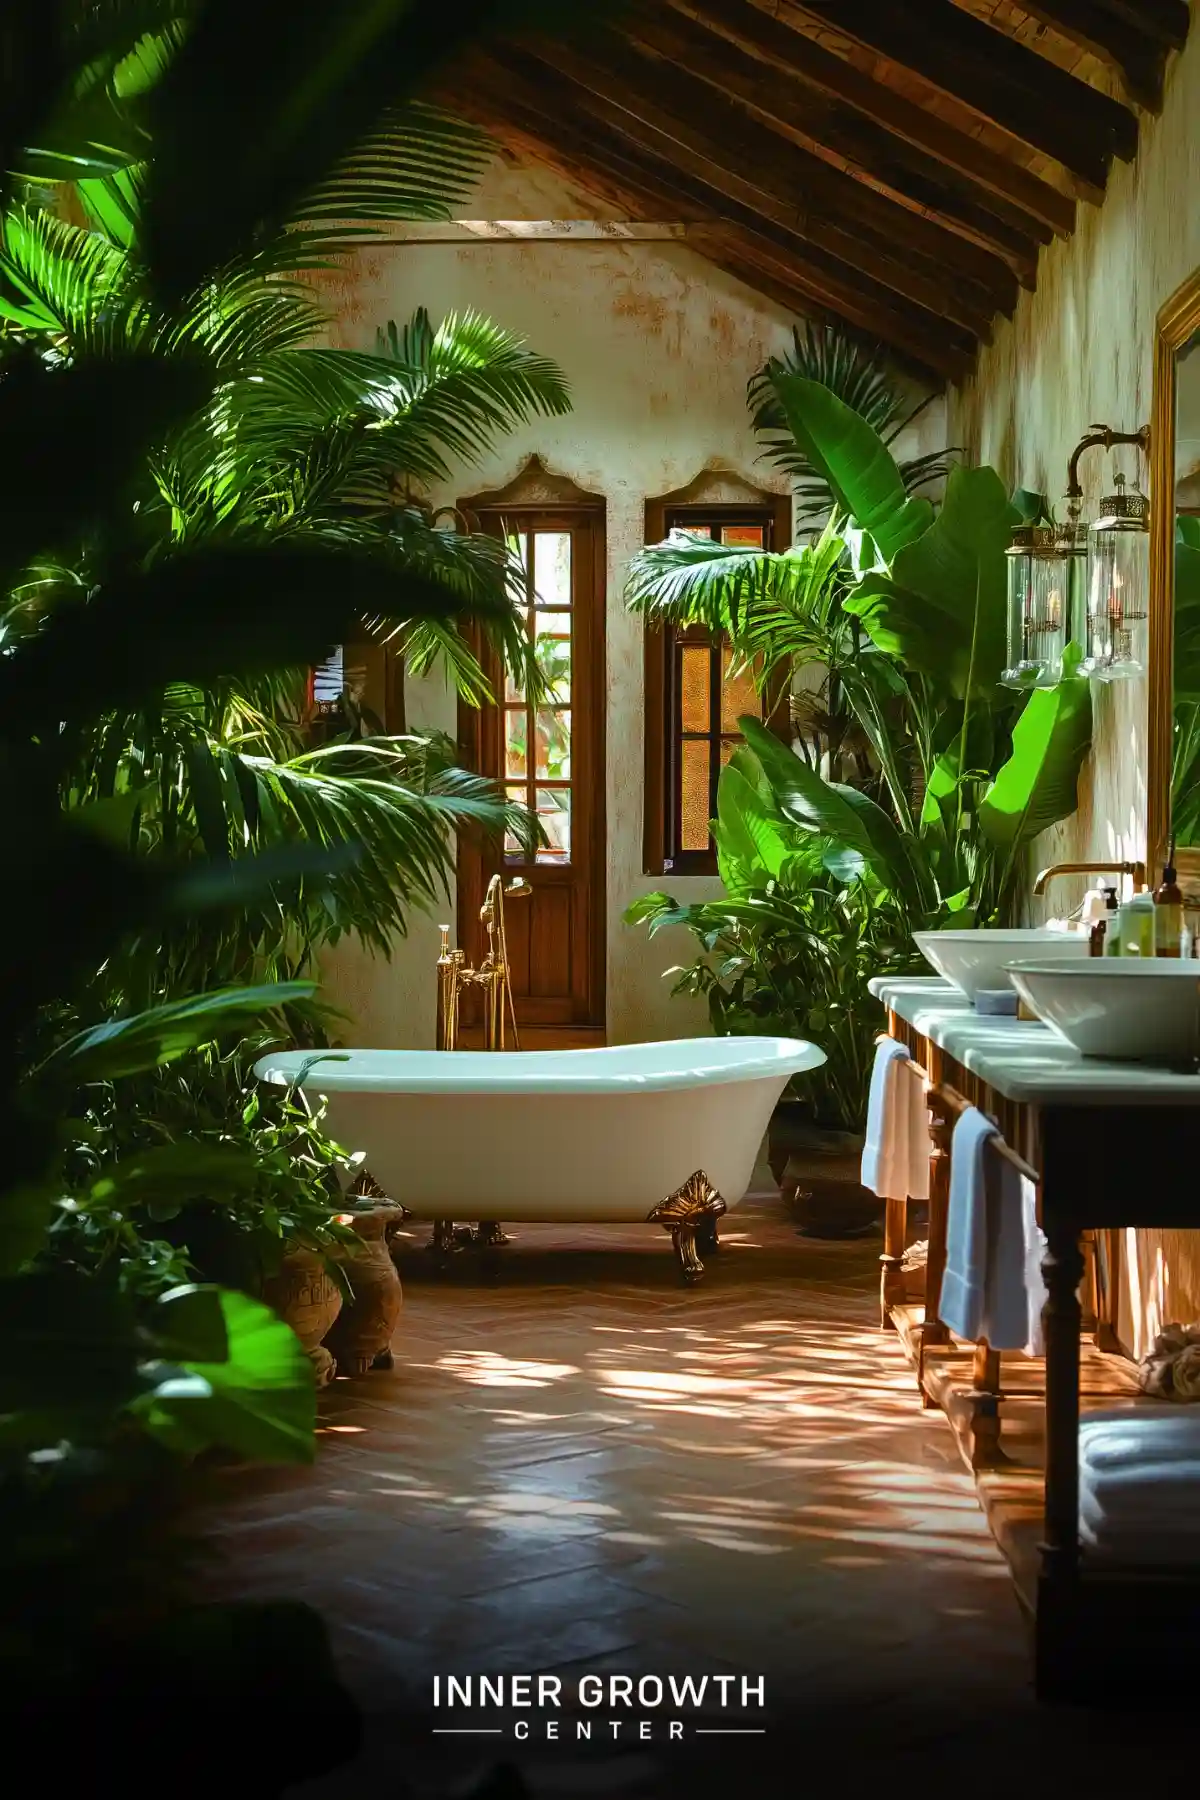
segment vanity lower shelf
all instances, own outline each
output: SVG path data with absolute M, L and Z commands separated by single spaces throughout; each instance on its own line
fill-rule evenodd
M 994 1466 L 974 1467 L 977 1398 L 974 1383 L 974 1346 L 954 1339 L 951 1344 L 927 1347 L 922 1388 L 925 1403 L 942 1411 L 951 1425 L 965 1468 L 975 1476 L 979 1498 L 996 1542 L 1007 1560 L 1022 1607 L 1032 1618 L 1036 1605 L 1045 1496 L 1045 1367 L 1043 1358 L 1007 1357 L 1002 1361 L 1000 1447 L 1004 1460 Z M 1126 1358 L 1098 1350 L 1085 1335 L 1080 1346 L 1080 1411 L 1141 1402 L 1132 1364 Z M 909 1301 L 889 1308 L 889 1318 L 916 1372 L 925 1310 L 919 1302 Z

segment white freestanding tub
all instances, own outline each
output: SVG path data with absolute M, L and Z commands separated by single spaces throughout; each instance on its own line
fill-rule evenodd
M 699 1274 L 693 1240 L 697 1228 L 711 1245 L 716 1216 L 743 1198 L 771 1114 L 791 1076 L 824 1064 L 824 1052 L 804 1041 L 771 1037 L 723 1037 L 557 1052 L 288 1051 L 265 1056 L 254 1067 L 258 1079 L 328 1097 L 328 1129 L 345 1150 L 365 1152 L 365 1165 L 382 1188 L 412 1214 L 452 1233 L 454 1220 L 479 1221 L 484 1241 L 499 1242 L 498 1221 L 656 1222 L 672 1232 L 685 1274 Z

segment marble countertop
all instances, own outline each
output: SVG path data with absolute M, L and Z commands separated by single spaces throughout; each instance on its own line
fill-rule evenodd
M 1086 1105 L 1102 1102 L 1127 1105 L 1200 1105 L 1200 1074 L 1181 1073 L 1147 1064 L 1119 1063 L 1084 1057 L 1040 1022 L 1025 1022 L 1012 1017 L 977 1014 L 965 997 L 940 977 L 875 977 L 869 984 L 871 993 L 936 1046 L 1007 1099 L 1034 1105 Z

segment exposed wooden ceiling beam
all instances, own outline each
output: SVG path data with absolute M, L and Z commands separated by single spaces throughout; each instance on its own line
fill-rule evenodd
M 775 226 L 723 194 L 631 144 L 594 121 L 545 112 L 545 92 L 476 62 L 459 71 L 445 102 L 472 117 L 502 141 L 515 145 L 564 175 L 643 217 L 662 216 L 665 211 L 688 224 L 688 242 L 698 233 L 704 255 L 719 241 L 724 255 L 738 254 L 744 269 L 770 262 L 776 287 L 789 283 L 793 297 L 782 302 L 800 311 L 835 316 L 885 344 L 922 370 L 955 380 L 967 372 L 977 347 L 975 336 L 907 301 L 863 272 L 840 261 L 826 246 Z
M 846 104 L 763 60 L 682 14 L 644 4 L 620 18 L 622 35 L 754 109 L 763 123 L 784 135 L 795 133 L 830 150 L 913 205 L 934 212 L 948 226 L 1002 255 L 1024 279 L 1033 280 L 1039 246 L 1052 240 L 1051 226 L 855 111 Z
M 1100 58 L 1119 74 L 1129 97 L 1155 114 L 1161 110 L 1165 64 L 1169 48 L 1160 35 L 1132 21 L 1125 13 L 1113 10 L 1104 0 L 1021 0 L 1022 10 Z
M 1153 37 L 1170 49 L 1181 49 L 1187 41 L 1190 24 L 1189 0 L 1100 0 L 1107 10 L 1119 16 L 1145 34 Z
M 1049 183 L 876 80 L 798 31 L 744 0 L 666 0 L 673 9 L 771 65 L 804 83 L 811 91 L 841 102 L 880 128 L 933 157 L 953 171 L 1032 215 L 1063 237 L 1074 229 L 1075 203 Z M 1094 183 L 1080 183 L 1088 198 L 1099 199 L 1103 190 Z
M 1111 155 L 1130 161 L 1136 152 L 1138 125 L 1134 112 L 1051 63 L 1032 50 L 946 0 L 812 0 L 787 0 L 785 17 L 802 27 L 806 20 L 852 37 L 898 66 L 912 72 L 1080 176 L 1103 188 Z
M 1014 274 L 1000 258 L 895 202 L 768 129 L 686 73 L 642 57 L 620 45 L 589 41 L 586 55 L 556 44 L 543 52 L 568 84 L 562 95 L 563 106 L 580 107 L 650 151 L 666 157 L 784 227 L 818 228 L 836 255 L 861 265 L 903 294 L 983 335 L 997 310 L 1011 310 L 1017 294 Z M 501 60 L 534 79 L 551 65 L 505 50 Z

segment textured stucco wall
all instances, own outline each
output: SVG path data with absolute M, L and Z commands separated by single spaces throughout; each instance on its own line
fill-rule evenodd
M 715 882 L 642 877 L 642 626 L 621 604 L 624 569 L 643 539 L 645 499 L 681 488 L 708 466 L 722 465 L 762 488 L 786 492 L 787 482 L 760 460 L 744 403 L 747 379 L 764 360 L 790 343 L 791 316 L 724 275 L 681 244 L 610 240 L 590 243 L 416 244 L 358 253 L 325 282 L 325 296 L 338 321 L 337 342 L 359 347 L 371 344 L 376 326 L 425 305 L 435 318 L 452 309 L 476 307 L 561 364 L 571 385 L 575 410 L 563 419 L 533 421 L 436 498 L 439 502 L 505 485 L 535 451 L 552 471 L 605 496 L 607 511 L 607 1005 L 610 1042 L 649 1040 L 707 1030 L 704 1008 L 671 996 L 662 971 L 692 954 L 683 932 L 656 937 L 621 923 L 621 912 L 636 895 L 666 884 L 683 899 L 719 892 Z M 382 1046 L 432 1044 L 437 921 L 418 917 L 388 966 L 342 946 L 328 964 L 333 997 L 355 1020 L 360 1041 Z M 496 163 L 468 212 L 480 219 L 581 219 L 602 216 L 593 202 L 573 194 L 547 172 Z M 439 683 L 426 682 L 409 687 L 409 721 L 454 729 L 455 702 Z M 922 417 L 922 445 L 938 443 L 943 412 L 940 401 Z
M 1011 482 L 1048 492 L 1056 504 L 1064 489 L 1069 452 L 1094 421 L 1133 431 L 1151 418 L 1154 324 L 1159 307 L 1200 262 L 1200 130 L 1200 31 L 1194 30 L 1189 45 L 1169 69 L 1162 115 L 1143 118 L 1139 154 L 1133 165 L 1115 165 L 1102 206 L 1079 205 L 1076 234 L 1042 252 L 1036 293 L 1022 294 L 1012 321 L 1001 322 L 972 379 L 951 401 L 952 435 Z M 1081 783 L 1079 812 L 1039 846 L 1045 861 L 1144 856 L 1146 811 L 1146 694 L 1140 681 L 1097 691 L 1094 755 Z M 1130 1245 L 1126 1330 L 1138 1351 L 1160 1320 L 1200 1317 L 1200 1236 L 1143 1234 Z M 1097 450 L 1082 463 L 1089 507 L 1097 500 L 1109 460 Z M 1081 890 L 1066 882 L 1055 894 L 1055 912 L 1078 898 Z M 1126 450 L 1124 468 L 1132 469 L 1134 452 Z

